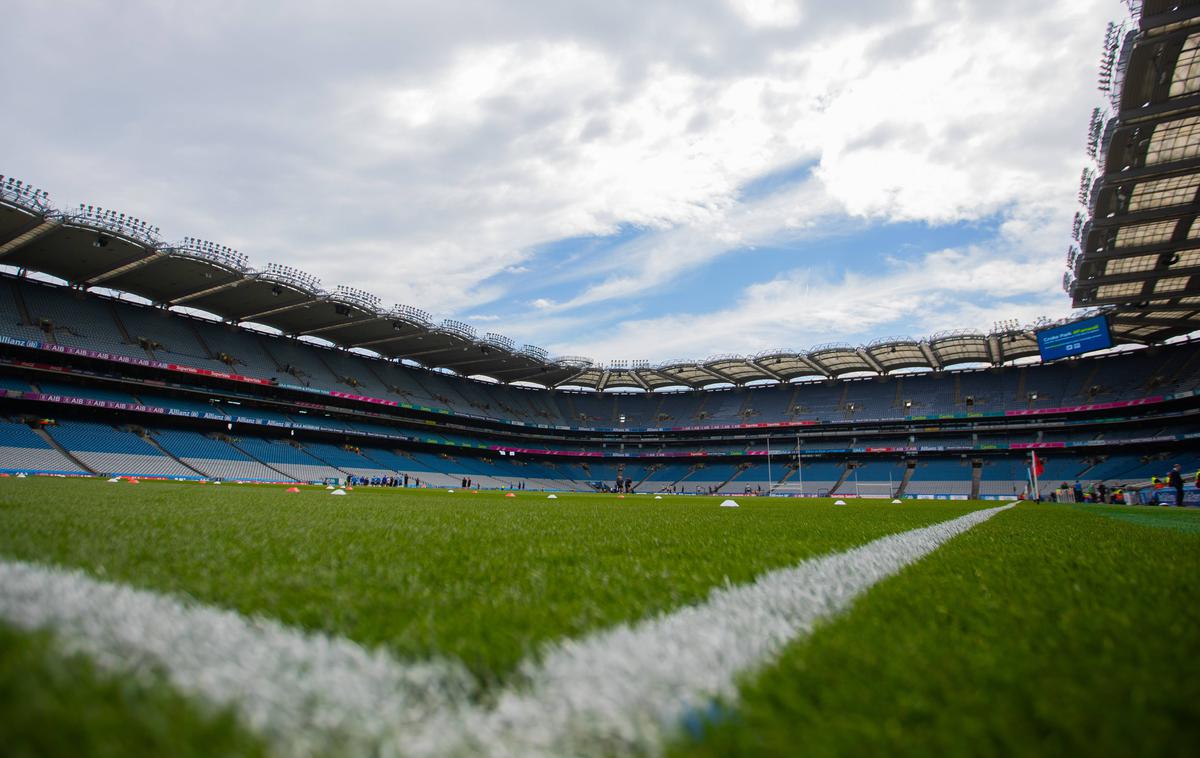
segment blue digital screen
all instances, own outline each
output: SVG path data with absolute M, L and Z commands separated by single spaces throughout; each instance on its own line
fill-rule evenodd
M 1107 316 L 1098 316 L 1039 331 L 1036 336 L 1042 360 L 1049 361 L 1112 347 L 1112 341 Z

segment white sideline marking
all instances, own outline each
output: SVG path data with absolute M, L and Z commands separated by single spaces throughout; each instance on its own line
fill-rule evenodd
M 69 651 L 87 653 L 106 669 L 135 673 L 161 670 L 179 691 L 237 710 L 244 722 L 285 755 L 317 753 L 442 755 L 481 754 L 512 756 L 658 752 L 686 714 L 719 698 L 735 700 L 737 678 L 770 662 L 790 641 L 810 631 L 816 623 L 845 609 L 858 595 L 976 525 L 1009 508 L 1012 504 L 974 512 L 939 524 L 877 539 L 860 547 L 766 573 L 748 585 L 713 590 L 705 603 L 546 647 L 539 659 L 522 665 L 518 682 L 480 704 L 470 675 L 452 663 L 406 664 L 347 640 L 298 632 L 270 620 L 254 619 L 92 579 L 81 572 L 0 561 L 0 617 L 24 629 L 53 629 Z
M 15 562 L 0 562 L 0 618 L 25 630 L 51 629 L 66 652 L 87 654 L 103 669 L 153 678 L 160 671 L 177 690 L 221 707 L 234 707 L 246 726 L 265 737 L 282 755 L 365 754 L 394 741 L 394 735 L 436 712 L 459 705 L 474 694 L 474 679 L 461 665 L 444 662 L 401 664 L 384 651 L 369 651 L 349 640 L 298 631 L 271 620 L 254 618 L 92 578 L 82 572 Z

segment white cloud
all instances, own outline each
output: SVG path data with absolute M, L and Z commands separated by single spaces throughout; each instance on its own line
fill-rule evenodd
M 876 222 L 909 219 L 937 224 L 1004 213 L 1021 222 L 1048 262 L 1022 271 L 1048 293 L 1057 282 L 1093 89 L 1095 51 L 1113 2 L 862 2 L 837 5 L 769 0 L 539 2 L 364 5 L 301 2 L 282 15 L 250 3 L 207 8 L 131 1 L 115 11 L 101 3 L 17 4 L 6 17 L 0 40 L 14 65 L 0 72 L 0 108 L 24 114 L 6 127 L 15 150 L 3 170 L 51 188 L 60 203 L 97 202 L 155 220 L 172 239 L 192 234 L 238 247 L 259 264 L 275 260 L 309 269 L 329 286 L 345 283 L 449 317 L 482 310 L 522 327 L 527 341 L 553 341 L 574 353 L 595 344 L 586 327 L 632 335 L 633 301 L 742 247 L 822 234 L 844 214 Z M 629 226 L 647 231 L 623 246 L 582 260 L 568 272 L 541 269 L 534 252 L 547 243 L 574 236 L 611 234 Z M 930 264 L 949 278 L 966 261 L 978 269 L 958 273 L 994 297 L 1008 298 L 998 262 L 958 251 Z M 813 163 L 816 177 L 765 197 L 742 202 L 739 188 L 768 173 Z M 719 350 L 747 350 L 787 335 L 742 311 L 739 331 L 711 325 L 730 339 Z M 651 358 L 697 338 L 693 320 L 663 318 Z M 875 323 L 866 307 L 841 319 L 805 311 L 803 328 Z M 508 317 L 529 302 L 543 321 Z M 530 284 L 550 281 L 558 291 L 525 293 Z M 89 52 L 103 38 L 109 53 L 99 59 Z
M 1062 263 L 1032 251 L 1044 230 L 1031 231 L 1025 224 L 1012 223 L 990 245 L 932 251 L 913 259 L 893 259 L 872 272 L 849 271 L 832 277 L 819 276 L 811 267 L 793 269 L 771 280 L 748 286 L 729 307 L 643 319 L 626 320 L 614 329 L 592 330 L 581 337 L 554 342 L 555 350 L 593 356 L 604 362 L 615 359 L 664 359 L 663 343 L 670 342 L 670 353 L 698 358 L 729 351 L 729 345 L 739 345 L 742 353 L 751 354 L 777 348 L 801 349 L 832 341 L 865 342 L 883 335 L 922 337 L 940 331 L 963 328 L 986 331 L 1001 319 L 1017 318 L 1026 323 L 1041 315 L 1059 317 L 1070 309 L 1056 285 Z
M 752 26 L 761 27 L 789 27 L 797 25 L 801 19 L 801 11 L 798 0 L 730 0 L 730 5 L 733 9 L 744 21 Z

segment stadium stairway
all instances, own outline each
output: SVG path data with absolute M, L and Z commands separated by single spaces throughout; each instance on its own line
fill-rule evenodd
M 658 471 L 663 468 L 663 464 L 652 464 L 646 467 L 644 475 L 635 482 L 634 487 L 634 491 L 639 491 L 642 484 L 653 476 Z
M 288 439 L 264 438 L 248 436 L 233 439 L 230 444 L 246 455 L 283 474 L 290 481 L 322 481 L 329 478 L 343 479 L 349 473 L 341 468 L 327 463 L 314 456 L 303 447 Z
M 906 465 L 905 472 L 897 489 L 895 495 L 896 499 L 903 496 L 913 475 L 915 467 L 911 465 Z
M 210 360 L 216 361 L 220 362 L 217 353 L 213 351 L 208 343 L 204 338 L 200 330 L 193 321 L 188 320 L 187 325 L 192 335 L 200 346 L 204 355 Z
M 726 487 L 750 468 L 750 464 L 740 464 L 733 473 L 733 474 L 714 489 L 714 492 L 721 493 L 724 489 Z
M 972 469 L 971 490 L 970 495 L 971 499 L 978 499 L 980 494 L 982 475 L 982 467 L 979 461 L 974 461 L 972 465 Z
M 673 481 L 670 487 L 677 488 L 700 470 L 700 465 L 692 465 L 684 475 L 674 482 Z
M 116 326 L 116 330 L 125 342 L 125 344 L 137 344 L 130 335 L 130 330 L 126 329 L 125 322 L 121 320 L 121 314 L 117 312 L 115 303 L 109 301 L 108 306 L 109 313 L 113 318 L 113 322 Z M 141 348 L 152 357 L 156 356 L 147 348 Z
M 777 487 L 785 484 L 797 473 L 797 467 L 793 464 L 788 464 L 787 469 L 783 475 L 776 484 Z
M 40 428 L 31 430 L 41 438 L 55 450 L 74 464 L 84 471 L 93 474 L 99 473 L 92 468 L 86 465 L 78 458 L 69 451 L 43 429 Z
M 208 474 L 190 465 L 159 444 L 157 440 L 144 429 L 138 428 L 135 433 L 150 446 L 158 450 L 165 456 L 174 460 L 186 469 L 191 471 L 203 478 L 208 478 Z
M 21 291 L 14 280 L 10 283 L 13 299 L 12 301 L 15 305 L 20 325 L 31 325 L 33 322 Z
M 0 469 L 13 472 L 47 472 L 67 474 L 86 474 L 84 470 L 65 456 L 42 437 L 38 435 L 26 424 L 0 418 Z
M 852 472 L 852 468 L 848 464 L 843 466 L 841 474 L 832 487 L 830 487 L 829 492 L 831 495 L 839 489 L 846 481 Z
M 256 462 L 277 473 L 284 478 L 280 481 L 292 481 L 297 478 L 277 467 L 248 452 L 231 439 L 225 442 L 251 460 Z

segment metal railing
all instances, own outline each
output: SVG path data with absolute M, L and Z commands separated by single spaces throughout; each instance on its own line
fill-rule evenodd
M 0 199 L 27 210 L 38 213 L 44 213 L 50 210 L 48 193 L 16 178 L 9 176 L 0 175 Z
M 107 232 L 133 240 L 151 247 L 160 247 L 159 228 L 131 215 L 97 206 L 80 204 L 77 211 L 63 213 L 62 218 L 64 222 L 97 230 L 103 232 Z
M 538 346 L 526 344 L 522 346 L 518 352 L 523 355 L 537 361 L 544 363 L 549 363 L 549 355 L 546 350 Z
M 438 331 L 455 335 L 473 340 L 476 336 L 476 331 L 473 327 L 466 323 L 450 319 L 444 319 L 438 327 Z
M 576 368 L 590 368 L 594 366 L 594 361 L 588 357 L 566 355 L 553 358 L 552 362 L 560 366 Z
M 431 327 L 431 314 L 423 310 L 408 305 L 400 304 L 395 304 L 387 313 L 388 316 L 396 320 L 415 326 L 426 328 Z
M 515 352 L 515 344 L 513 340 L 503 335 L 489 332 L 485 334 L 482 343 L 511 352 Z
M 320 281 L 318 277 L 290 266 L 279 264 L 269 263 L 263 271 L 259 272 L 258 277 L 264 279 L 288 285 L 300 290 L 315 294 L 320 292 Z
M 379 297 L 363 290 L 345 285 L 338 285 L 330 295 L 331 299 L 359 307 L 368 312 L 376 312 L 381 301 Z
M 169 248 L 172 254 L 209 261 L 225 267 L 244 272 L 248 270 L 248 257 L 236 250 L 210 241 L 187 237 L 183 242 Z

